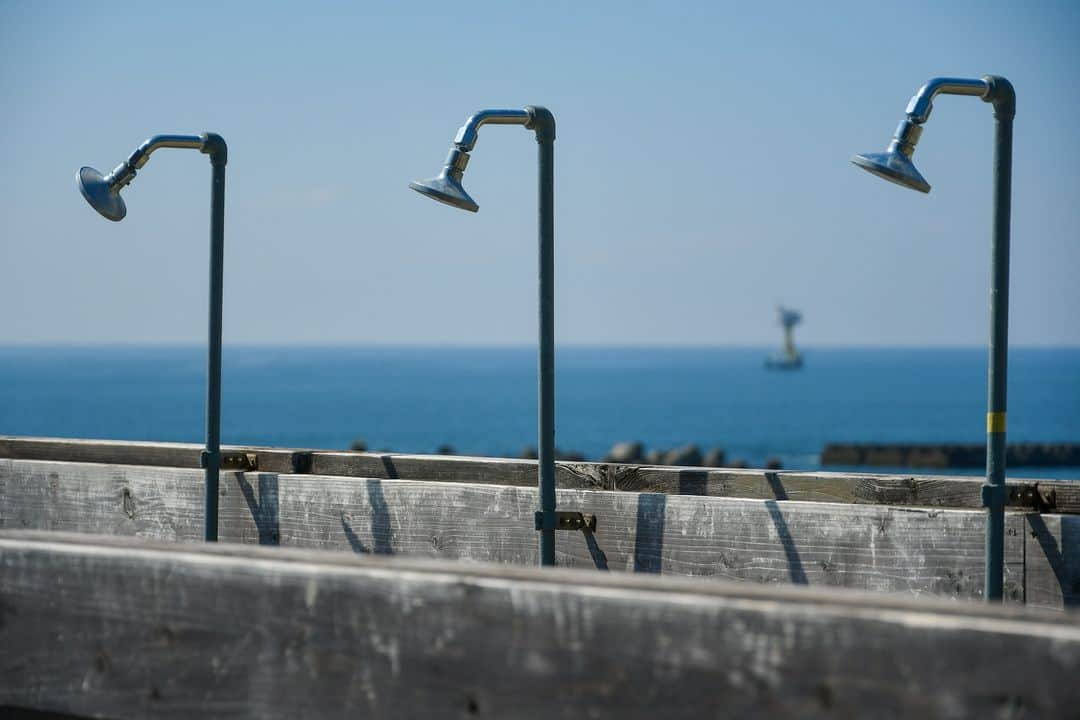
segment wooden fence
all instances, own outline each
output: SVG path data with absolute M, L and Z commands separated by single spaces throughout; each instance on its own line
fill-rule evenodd
M 713 582 L 668 577 L 416 560 L 219 544 L 184 544 L 6 530 L 0 534 L 0 708 L 10 707 L 111 718 L 481 717 L 518 718 L 793 717 L 958 718 L 1075 716 L 1080 698 L 1080 628 L 1076 616 L 1046 615 L 1036 611 L 801 588 Z
M 982 595 L 984 515 L 980 510 L 570 489 L 558 491 L 559 508 L 596 514 L 597 531 L 557 532 L 558 564 L 596 570 L 707 576 L 765 583 L 791 583 L 971 599 Z M 402 555 L 531 565 L 537 562 L 537 538 L 532 526 L 536 489 L 512 485 L 228 471 L 222 475 L 220 530 L 222 541 L 350 551 L 361 554 Z M 0 527 L 83 532 L 185 542 L 199 541 L 203 519 L 202 472 L 183 468 L 0 459 Z M 1080 516 L 1012 511 L 1006 517 L 1005 589 L 1007 602 L 1059 609 L 1080 604 Z

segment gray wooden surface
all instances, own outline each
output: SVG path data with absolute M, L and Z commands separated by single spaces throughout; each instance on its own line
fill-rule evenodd
M 1069 515 L 1048 515 L 1031 514 L 1025 518 L 1025 584 L 1029 590 L 1029 605 L 1046 608 L 1080 607 L 1080 517 Z
M 559 490 L 559 508 L 594 513 L 598 519 L 597 532 L 557 532 L 558 563 L 564 566 L 677 575 L 700 575 L 757 582 L 821 585 L 974 599 L 982 594 L 984 517 L 980 511 L 776 501 L 585 490 Z M 536 490 L 512 486 L 235 472 L 222 474 L 220 534 L 222 541 L 351 551 L 362 554 L 403 555 L 532 565 L 537 562 L 537 536 L 532 527 Z M 202 472 L 175 468 L 0 460 L 0 527 L 127 535 L 193 543 L 202 538 Z M 1010 513 L 1006 520 L 1006 600 L 1059 608 L 1077 599 L 1046 582 L 1027 583 L 1025 557 L 1034 564 L 1041 549 L 1029 543 L 1025 515 Z M 1080 552 L 1080 540 L 1074 533 L 1058 541 L 1059 555 L 1072 559 Z M 1076 561 L 1069 560 L 1054 577 L 1067 584 L 1080 576 Z M 1045 523 L 1059 516 L 1043 515 Z
M 202 445 L 180 443 L 25 437 L 17 436 L 0 436 L 0 457 L 18 459 L 53 460 L 58 461 L 199 468 Z M 310 453 L 303 450 L 230 445 L 221 447 L 223 452 L 254 452 L 260 457 L 258 470 L 272 472 L 305 472 L 309 469 Z
M 0 531 L 0 704 L 118 718 L 475 717 L 517 718 L 794 717 L 954 718 L 1075 717 L 1080 699 L 1080 625 L 1075 617 L 958 603 L 607 573 L 430 562 L 224 545 L 154 545 L 123 538 L 94 538 Z
M 766 499 L 969 508 L 981 508 L 981 478 L 880 474 L 665 467 L 576 462 L 559 462 L 555 479 L 559 487 Z M 341 452 L 230 446 L 226 450 L 257 452 L 261 471 L 288 473 L 298 471 L 314 474 L 389 479 L 406 479 L 536 486 L 536 461 L 455 456 Z M 8 458 L 198 468 L 200 446 L 192 444 L 135 442 L 16 437 L 0 437 L 0 457 Z M 1061 513 L 1080 513 L 1080 482 L 1010 480 L 1010 506 L 1017 508 L 1032 506 L 1035 494 L 1042 498 L 1042 508 Z

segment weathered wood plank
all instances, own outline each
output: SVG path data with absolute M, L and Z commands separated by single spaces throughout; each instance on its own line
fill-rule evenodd
M 0 706 L 0 719 L 5 720 L 83 720 L 88 716 L 29 709 L 9 706 Z
M 199 468 L 203 445 L 178 443 L 0 436 L 0 457 L 15 459 L 46 460 L 132 465 Z M 222 447 L 223 452 L 257 453 L 260 471 L 285 473 L 306 472 L 310 466 L 310 451 L 291 449 L 231 445 Z
M 1029 604 L 1036 607 L 1058 608 L 1062 607 L 1073 608 L 1080 606 L 1080 517 L 1073 516 L 1033 514 L 1026 518 L 1024 529 L 1026 542 L 1025 563 L 1025 585 Z
M 555 471 L 558 488 L 586 488 L 721 497 L 965 508 L 981 508 L 982 478 L 746 469 L 721 469 L 578 462 L 557 462 Z M 419 479 L 458 482 L 479 482 L 509 485 L 532 486 L 536 484 L 536 461 L 512 459 L 311 451 L 311 474 L 392 479 Z M 1058 512 L 1080 512 L 1080 483 L 1060 481 L 1009 480 L 1009 508 L 1022 509 L 1036 506 Z
M 169 468 L 0 459 L 0 528 L 59 530 L 73 532 L 134 536 L 169 541 L 194 542 L 202 538 L 203 510 L 201 471 Z M 223 497 L 234 484 L 237 473 L 222 473 Z
M 767 583 L 792 583 L 971 598 L 982 593 L 984 515 L 975 511 L 775 501 L 580 490 L 559 490 L 559 507 L 593 513 L 600 519 L 596 533 L 557 533 L 557 560 L 563 566 L 684 575 L 700 575 Z M 533 565 L 537 563 L 537 538 L 531 522 L 537 499 L 535 489 L 509 486 L 255 473 L 223 473 L 219 531 L 222 541 L 286 545 L 377 554 L 395 554 Z M 0 461 L 0 527 L 131 535 L 162 540 L 194 542 L 202 538 L 202 475 L 194 470 L 29 461 Z M 1024 542 L 1022 517 L 1011 513 L 1007 519 L 1006 596 L 1012 602 L 1024 602 Z
M 560 461 L 556 467 L 556 483 L 561 488 L 603 489 L 723 497 L 966 508 L 981 508 L 981 478 L 878 474 L 663 467 Z M 227 450 L 258 452 L 262 471 L 287 473 L 300 471 L 320 475 L 536 486 L 536 461 L 499 458 L 296 450 L 231 446 Z M 199 445 L 190 444 L 0 437 L 0 458 L 184 467 L 198 467 Z M 1063 513 L 1080 513 L 1080 482 L 1010 480 L 1010 507 L 1019 509 L 1038 505 L 1040 509 Z M 1037 504 L 1032 499 L 1036 495 L 1043 499 Z
M 388 479 L 419 479 L 446 482 L 466 482 L 524 486 L 537 486 L 537 461 L 483 457 L 313 451 L 311 458 L 311 474 Z M 556 486 L 562 488 L 612 489 L 602 469 L 595 468 L 593 463 L 560 462 L 556 462 Z
M 282 718 L 331 716 L 576 718 L 733 717 L 1063 717 L 1076 712 L 1080 666 L 1080 625 L 1075 618 L 956 603 L 906 602 L 898 598 L 575 571 L 436 563 L 221 545 L 163 546 L 133 541 L 0 532 L 0 704 L 120 718 L 227 717 Z

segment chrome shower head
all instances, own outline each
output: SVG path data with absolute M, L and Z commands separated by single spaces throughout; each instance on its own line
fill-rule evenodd
M 455 146 L 448 155 L 445 166 L 437 176 L 426 180 L 410 182 L 408 187 L 426 196 L 451 206 L 472 212 L 478 212 L 478 205 L 465 190 L 461 183 L 463 172 L 468 163 L 469 157 L 468 153 Z
M 522 110 L 508 109 L 497 109 L 483 110 L 473 114 L 459 130 L 442 170 L 436 177 L 421 181 L 410 182 L 409 187 L 421 194 L 457 208 L 473 212 L 478 212 L 478 205 L 464 189 L 461 183 L 463 173 L 469 161 L 469 153 L 474 149 L 478 136 L 479 128 L 486 124 L 519 125 L 530 127 L 539 111 L 543 111 L 549 119 L 551 114 L 542 108 L 530 107 Z
M 930 192 L 930 185 L 912 163 L 913 152 L 922 132 L 922 127 L 928 120 L 932 111 L 934 98 L 940 94 L 977 96 L 988 102 L 995 102 L 994 77 L 987 76 L 980 79 L 970 79 L 947 77 L 933 78 L 921 87 L 911 99 L 906 109 L 906 118 L 899 125 L 893 139 L 884 153 L 870 153 L 857 155 L 851 159 L 854 164 L 876 175 L 899 185 L 925 193 Z M 1009 84 L 1003 79 L 996 79 L 1000 83 Z
M 898 127 L 893 139 L 885 152 L 860 154 L 853 157 L 851 162 L 859 167 L 893 183 L 925 193 L 930 192 L 931 186 L 914 166 L 911 158 L 922 131 L 922 127 L 909 119 L 905 119 Z
M 82 167 L 76 174 L 77 184 L 82 195 L 91 206 L 104 217 L 112 221 L 122 220 L 126 215 L 126 205 L 119 192 L 134 179 L 138 170 L 144 166 L 153 152 L 163 147 L 197 149 L 203 152 L 217 151 L 218 145 L 214 140 L 220 140 L 219 136 L 206 133 L 202 136 L 166 135 L 156 135 L 146 140 L 131 154 L 129 158 L 118 166 L 109 175 L 104 175 L 92 167 Z
M 82 167 L 77 173 L 76 178 L 81 194 L 91 206 L 105 218 L 112 221 L 120 221 L 126 216 L 126 205 L 119 193 L 123 185 L 111 181 L 112 175 L 104 176 L 98 171 L 91 167 Z

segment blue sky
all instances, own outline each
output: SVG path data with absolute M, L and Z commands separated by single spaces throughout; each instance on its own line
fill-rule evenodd
M 980 345 L 987 337 L 992 119 L 991 107 L 973 98 L 941 97 L 914 158 L 935 189 L 927 197 L 877 180 L 848 164 L 854 152 L 884 149 L 913 91 L 933 75 L 1004 74 L 1017 88 L 1011 341 L 1024 345 L 1080 345 L 1080 133 L 1080 5 L 1074 2 L 748 3 L 188 3 L 182 4 L 0 2 L 0 95 L 4 107 L 0 149 L 6 170 L 0 180 L 0 342 L 203 342 L 205 335 L 209 169 L 205 157 L 189 151 L 161 150 L 126 191 L 128 218 L 116 225 L 99 218 L 80 198 L 72 178 L 81 164 L 110 170 L 151 133 L 218 131 L 229 141 L 225 343 L 389 343 L 526 344 L 535 339 L 535 142 L 522 128 L 484 128 L 465 180 L 482 209 L 474 216 L 426 200 L 406 189 L 409 180 L 437 173 L 457 128 L 471 112 L 486 107 L 548 105 L 557 116 L 557 337 L 574 344 L 776 344 L 774 306 L 781 301 L 805 311 L 798 338 L 810 345 Z

